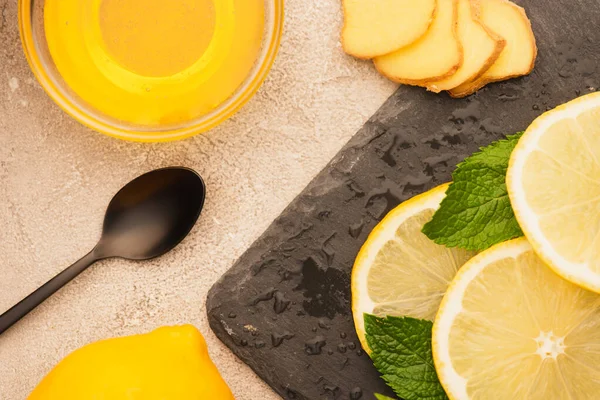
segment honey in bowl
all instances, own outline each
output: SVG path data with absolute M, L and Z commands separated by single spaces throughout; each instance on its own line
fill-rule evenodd
M 156 126 L 178 124 L 198 118 L 212 111 L 229 98 L 244 81 L 254 66 L 260 52 L 264 27 L 264 0 L 46 0 L 44 8 L 44 27 L 49 50 L 58 71 L 70 89 L 91 106 L 110 117 L 135 125 Z

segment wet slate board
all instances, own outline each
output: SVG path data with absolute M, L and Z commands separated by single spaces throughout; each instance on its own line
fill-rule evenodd
M 518 2 L 525 5 L 531 18 L 538 41 L 539 53 L 536 69 L 531 76 L 489 86 L 470 98 L 459 100 L 429 93 L 419 88 L 401 87 L 381 108 L 210 291 L 207 302 L 208 315 L 212 329 L 227 346 L 285 399 L 373 399 L 373 392 L 389 393 L 367 356 L 361 350 L 354 332 L 350 306 L 350 274 L 354 258 L 372 227 L 392 208 L 402 201 L 449 180 L 455 165 L 475 150 L 505 135 L 522 130 L 543 111 L 583 94 L 597 90 L 600 78 L 600 0 L 529 0 Z

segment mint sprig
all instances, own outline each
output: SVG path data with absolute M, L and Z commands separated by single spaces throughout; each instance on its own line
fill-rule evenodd
M 432 322 L 408 317 L 388 317 L 382 318 L 364 313 L 366 336 L 369 347 L 373 351 L 370 355 L 377 370 L 381 373 L 382 377 L 398 396 L 406 400 L 446 400 L 447 396 L 438 379 L 435 369 L 432 356 Z
M 495 244 L 524 235 L 515 218 L 509 199 L 505 180 L 510 156 L 522 134 L 522 132 L 491 144 L 466 159 L 458 165 L 453 175 L 453 183 L 449 186 L 444 199 L 430 222 L 424 225 L 423 233 L 437 244 L 477 251 L 485 250 Z

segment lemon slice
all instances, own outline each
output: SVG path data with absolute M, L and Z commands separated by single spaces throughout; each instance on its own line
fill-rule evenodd
M 594 93 L 574 100 L 544 114 L 534 121 L 520 140 L 511 157 L 507 175 L 507 188 L 516 217 L 526 236 L 538 254 L 553 270 L 566 279 L 596 292 L 600 292 L 600 93 Z
M 536 254 L 526 239 L 521 238 L 495 246 L 473 258 L 459 271 L 444 297 L 433 327 L 433 356 L 438 376 L 449 397 L 454 400 L 479 399 L 576 400 L 597 399 L 600 391 L 600 295 L 586 290 L 563 279 L 548 268 Z
M 450 249 L 434 243 L 421 232 L 423 225 L 429 221 L 445 196 L 448 185 L 442 185 L 403 203 L 388 214 L 374 229 L 361 249 L 355 262 L 352 274 L 352 307 L 355 326 L 359 338 L 364 349 L 369 351 L 365 336 L 363 314 L 367 313 L 379 316 L 410 316 L 416 318 L 433 320 L 445 291 L 458 270 L 474 253 L 459 249 Z

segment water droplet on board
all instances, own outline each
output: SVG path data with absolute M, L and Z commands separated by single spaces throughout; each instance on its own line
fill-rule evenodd
M 391 167 L 396 167 L 398 163 L 397 160 L 400 158 L 404 158 L 405 150 L 414 147 L 414 143 L 411 138 L 411 130 L 402 128 L 392 138 L 392 140 L 388 147 L 384 149 L 377 149 L 376 151 L 381 160 Z
M 322 244 L 321 249 L 323 253 L 325 256 L 326 262 L 328 266 L 332 265 L 336 252 L 335 251 L 331 246 L 330 243 L 332 239 L 336 236 L 336 233 L 334 233 L 328 237 Z
M 573 76 L 572 70 L 572 66 L 570 63 L 566 63 L 561 66 L 558 73 L 559 77 L 564 78 L 569 78 Z
M 274 260 L 269 260 L 267 261 L 253 264 L 250 269 L 251 269 L 252 275 L 255 276 L 259 275 L 262 271 L 269 269 L 269 268 L 273 263 L 274 265 Z
M 248 345 L 248 341 L 246 339 L 242 339 L 240 342 L 240 344 L 243 348 L 244 347 Z
M 510 101 L 514 101 L 518 99 L 520 97 L 516 94 L 507 94 L 503 93 L 498 96 L 498 100 L 505 102 Z
M 326 341 L 325 337 L 321 336 L 316 336 L 316 337 L 305 342 L 305 350 L 306 354 L 311 355 L 317 355 L 321 354 L 322 350 L 322 348 L 326 345 Z
M 274 288 L 270 288 L 265 291 L 257 296 L 250 305 L 256 305 L 261 302 L 271 300 L 277 290 Z
M 274 293 L 274 309 L 275 313 L 279 314 L 283 312 L 287 309 L 290 304 L 291 301 L 285 297 L 285 296 L 282 292 L 278 291 Z
M 302 222 L 302 224 L 300 228 L 297 232 L 292 234 L 288 239 L 288 241 L 291 240 L 297 239 L 301 237 L 307 232 L 311 230 L 314 226 L 312 223 Z
M 232 318 L 230 319 L 236 318 L 237 315 L 233 312 L 231 312 L 228 314 L 228 318 Z
M 284 252 L 288 253 L 293 252 L 296 248 L 296 246 L 294 244 L 287 242 L 281 246 L 281 250 Z
M 362 356 L 363 354 L 363 353 L 362 349 L 358 349 L 356 352 L 357 356 Z
M 341 339 L 345 339 L 347 336 L 347 334 L 343 332 L 341 334 L 340 332 L 340 337 Z
M 255 348 L 259 349 L 265 347 L 266 343 L 263 341 L 256 341 L 255 344 Z
M 423 138 L 422 141 L 424 143 L 429 144 L 432 149 L 437 150 L 442 146 L 437 138 L 432 138 L 426 139 L 428 138 Z
M 480 104 L 478 101 L 472 101 L 466 107 L 459 109 L 455 110 L 450 118 L 450 121 L 460 124 L 464 124 L 464 123 L 469 121 L 474 122 L 478 121 L 481 117 Z
M 429 157 L 423 159 L 423 162 L 426 166 L 425 172 L 427 176 L 434 176 L 434 171 L 436 167 L 447 167 L 449 161 L 455 157 L 455 155 L 448 153 Z M 488 130 L 483 128 L 483 123 L 481 128 L 487 131 Z
M 314 327 L 310 330 L 313 332 L 317 332 L 318 330 L 318 328 L 316 327 Z
M 434 178 L 431 176 L 429 176 L 422 172 L 417 173 L 419 174 L 413 175 L 408 175 L 403 178 L 401 183 L 404 185 L 404 195 L 410 195 L 411 192 L 415 194 L 420 193 L 425 190 L 425 185 L 430 182 Z
M 322 329 L 329 330 L 331 327 L 326 319 L 322 318 L 321 317 L 318 321 L 318 326 Z
M 356 345 L 355 342 L 349 342 L 347 345 L 350 350 L 352 350 L 356 349 Z
M 588 77 L 584 79 L 584 82 L 583 82 L 587 90 L 591 92 L 596 91 L 599 86 L 600 86 L 598 80 L 593 78 Z
M 282 344 L 284 340 L 288 340 L 294 337 L 294 335 L 287 331 L 286 331 L 282 333 L 273 333 L 271 334 L 271 338 L 272 346 L 274 347 L 278 347 Z
M 342 370 L 347 366 L 350 364 L 350 359 L 347 357 L 346 357 L 343 362 L 340 368 L 340 370 Z
M 461 131 L 460 130 L 451 134 L 444 135 L 442 139 L 450 145 L 458 145 L 463 143 L 462 139 L 460 134 L 457 133 Z
M 358 400 L 362 398 L 363 394 L 362 389 L 359 387 L 354 387 L 350 392 L 350 399 L 353 400 Z
M 321 221 L 323 221 L 328 218 L 331 214 L 331 210 L 324 210 L 320 212 L 319 212 L 317 216 L 317 218 Z
M 345 353 L 347 350 L 347 348 L 345 344 L 341 343 L 339 344 L 338 344 L 337 348 L 338 352 L 343 353 Z
M 334 351 L 330 349 L 331 350 L 328 350 L 327 354 L 329 355 L 333 355 L 334 353 Z
M 350 236 L 355 239 L 359 237 L 363 229 L 364 225 L 364 221 L 362 219 L 360 222 L 350 225 L 348 231 Z
M 347 185 L 348 188 L 354 193 L 354 197 L 359 198 L 363 197 L 365 194 L 365 193 L 355 181 L 350 181 Z
M 539 105 L 535 104 L 532 106 L 532 109 L 536 111 L 540 109 Z
M 392 142 L 389 147 L 388 147 L 380 158 L 388 165 L 391 167 L 397 166 L 397 162 L 393 156 L 393 153 L 396 149 L 397 144 L 399 139 L 398 135 L 397 135 L 393 137 Z
M 340 390 L 338 386 L 325 384 L 324 386 L 323 384 L 323 388 L 325 392 L 330 394 L 331 395 L 335 398 L 339 395 L 339 390 Z
M 365 207 L 372 216 L 378 220 L 380 220 L 402 201 L 400 197 L 401 191 L 399 190 L 394 190 L 388 187 L 389 188 L 375 190 L 370 193 L 370 196 L 366 203 Z

